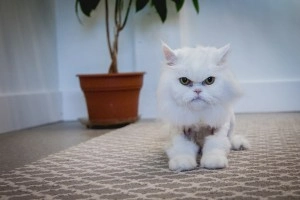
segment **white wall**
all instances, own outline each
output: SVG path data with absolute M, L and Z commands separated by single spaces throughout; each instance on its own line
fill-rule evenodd
M 141 93 L 140 112 L 143 118 L 151 118 L 156 117 L 156 103 L 155 92 L 158 80 L 160 66 L 163 59 L 160 44 L 161 39 L 168 43 L 171 47 L 176 48 L 187 45 L 192 46 L 197 44 L 221 46 L 231 42 L 232 50 L 230 59 L 231 65 L 237 76 L 242 83 L 245 90 L 245 95 L 238 104 L 237 111 L 242 112 L 295 111 L 300 111 L 300 59 L 298 47 L 300 46 L 300 0 L 272 0 L 256 1 L 250 0 L 204 1 L 200 0 L 200 14 L 196 14 L 190 1 L 186 1 L 181 14 L 177 14 L 171 1 L 167 1 L 174 9 L 169 8 L 167 21 L 163 25 L 154 9 L 149 7 L 137 14 L 132 10 L 128 23 L 120 38 L 120 53 L 119 57 L 120 71 L 145 71 L 146 75 L 143 88 Z M 83 26 L 78 22 L 74 9 L 74 1 L 66 0 L 49 1 L 45 0 L 9 0 L 0 2 L 0 133 L 13 130 L 61 120 L 72 120 L 86 116 L 85 104 L 76 75 L 80 73 L 105 73 L 110 62 L 108 55 L 104 26 L 103 0 L 100 6 L 90 19 L 82 16 Z
M 34 126 L 46 123 L 57 121 L 62 119 L 61 110 L 61 96 L 58 90 L 58 74 L 56 50 L 56 36 L 54 2 L 46 0 L 29 0 L 25 1 L 15 0 L 0 1 L 0 133 Z
M 300 58 L 299 54 L 300 38 L 300 1 L 296 0 L 271 0 L 257 1 L 247 0 L 243 1 L 233 0 L 225 1 L 200 1 L 201 12 L 197 15 L 193 9 L 191 1 L 186 1 L 182 11 L 178 16 L 170 6 L 167 22 L 163 25 L 152 7 L 136 14 L 132 12 L 127 26 L 121 36 L 120 63 L 121 71 L 146 71 L 144 86 L 141 93 L 140 112 L 143 118 L 151 118 L 156 117 L 156 105 L 155 92 L 159 75 L 159 70 L 162 59 L 160 44 L 161 39 L 168 43 L 171 47 L 176 48 L 187 45 L 192 46 L 200 44 L 220 47 L 231 42 L 232 50 L 230 61 L 233 70 L 245 89 L 245 95 L 238 104 L 237 111 L 242 112 L 300 111 Z M 63 92 L 63 107 L 64 119 L 69 120 L 75 119 L 86 115 L 84 101 L 75 75 L 79 73 L 105 72 L 109 63 L 105 37 L 103 7 L 97 10 L 91 19 L 83 17 L 84 25 L 80 25 L 75 16 L 73 2 L 69 1 L 57 1 L 58 60 L 60 72 L 60 87 Z M 168 2 L 172 7 L 172 2 Z

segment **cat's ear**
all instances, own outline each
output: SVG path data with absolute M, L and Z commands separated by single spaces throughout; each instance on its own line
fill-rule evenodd
M 175 65 L 177 58 L 176 54 L 175 53 L 168 45 L 163 42 L 162 43 L 162 47 L 164 55 L 167 65 L 171 66 Z
M 219 50 L 218 48 L 218 56 L 217 65 L 219 65 L 219 66 L 224 64 L 226 61 L 228 55 L 230 51 L 230 44 L 229 44 L 225 45 L 226 46 L 220 48 Z

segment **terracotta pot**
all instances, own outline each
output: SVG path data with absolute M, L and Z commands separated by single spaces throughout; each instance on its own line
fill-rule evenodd
M 87 127 L 100 126 L 110 126 L 121 125 L 130 123 L 135 122 L 138 118 L 138 109 L 139 95 L 143 82 L 143 77 L 144 73 L 129 73 L 107 74 L 78 75 L 80 81 L 80 85 L 85 97 L 88 113 L 88 118 Z

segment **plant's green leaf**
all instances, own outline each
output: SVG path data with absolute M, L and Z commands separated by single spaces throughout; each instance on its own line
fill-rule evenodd
M 194 8 L 195 8 L 197 13 L 199 13 L 200 8 L 199 5 L 198 0 L 193 0 L 193 2 Z
M 152 0 L 152 4 L 153 4 L 160 17 L 162 22 L 165 22 L 167 15 L 167 11 L 166 0 Z
M 180 11 L 180 10 L 182 7 L 184 3 L 184 0 L 171 0 L 176 4 L 176 8 L 177 12 Z
M 100 1 L 101 0 L 76 0 L 76 8 L 77 10 L 78 3 L 78 1 L 82 12 L 87 16 L 90 17 L 90 14 L 92 10 L 95 10 Z
M 149 0 L 136 0 L 136 12 L 140 11 L 141 10 L 148 4 Z

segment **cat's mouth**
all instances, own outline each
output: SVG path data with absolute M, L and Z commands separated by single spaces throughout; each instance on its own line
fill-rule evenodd
M 199 96 L 194 97 L 191 101 L 192 102 L 206 102 L 204 99 Z

